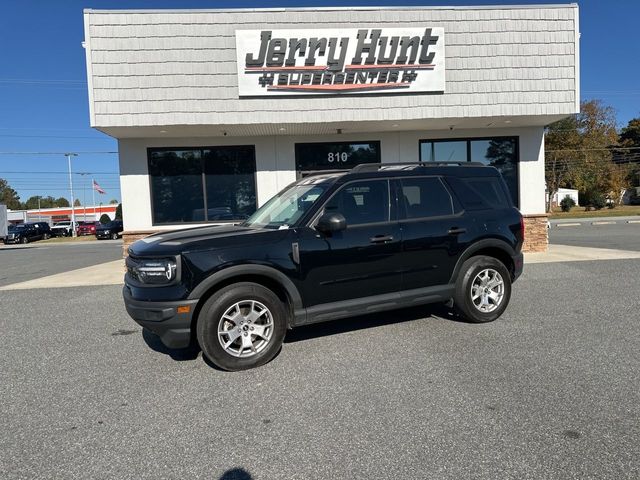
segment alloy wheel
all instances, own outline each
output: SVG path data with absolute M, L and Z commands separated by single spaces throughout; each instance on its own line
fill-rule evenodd
M 472 302 L 476 309 L 483 313 L 488 313 L 492 312 L 498 308 L 502 302 L 505 291 L 504 281 L 499 272 L 491 268 L 487 268 L 480 271 L 475 277 L 471 285 L 471 289 L 470 293 Z
M 225 311 L 218 323 L 217 335 L 221 346 L 230 355 L 241 358 L 251 357 L 263 351 L 269 343 L 274 332 L 272 314 L 264 304 L 254 300 L 243 300 L 235 303 Z

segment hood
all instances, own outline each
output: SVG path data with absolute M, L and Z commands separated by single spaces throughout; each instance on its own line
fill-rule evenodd
M 175 255 L 189 251 L 214 249 L 219 248 L 236 248 L 251 243 L 255 243 L 258 236 L 261 242 L 277 241 L 285 232 L 284 230 L 276 230 L 238 226 L 213 225 L 213 226 L 199 227 L 155 234 L 135 242 L 129 247 L 129 254 L 136 256 L 152 256 Z

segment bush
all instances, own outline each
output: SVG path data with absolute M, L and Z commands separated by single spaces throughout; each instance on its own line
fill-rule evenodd
M 606 200 L 604 195 L 598 192 L 594 192 L 591 197 L 591 204 L 596 210 L 600 210 L 606 206 Z
M 99 220 L 101 224 L 107 224 L 111 222 L 111 218 L 106 214 L 102 214 Z
M 607 203 L 605 196 L 600 192 L 591 190 L 586 192 L 582 195 L 581 203 L 585 205 L 587 211 L 592 209 L 599 210 L 605 207 Z
M 568 195 L 567 195 L 561 200 L 560 204 L 562 212 L 569 212 L 576 204 L 572 197 Z

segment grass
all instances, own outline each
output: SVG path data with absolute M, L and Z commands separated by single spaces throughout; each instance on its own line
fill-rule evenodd
M 582 218 L 605 217 L 631 216 L 640 215 L 640 205 L 624 205 L 620 206 L 616 206 L 614 209 L 605 208 L 598 210 L 585 211 L 584 207 L 580 207 L 578 206 L 573 208 L 568 212 L 562 212 L 559 207 L 555 208 L 553 212 L 549 214 L 549 219 Z

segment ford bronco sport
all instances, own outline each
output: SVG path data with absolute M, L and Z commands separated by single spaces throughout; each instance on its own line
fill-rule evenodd
M 153 235 L 136 242 L 129 247 L 123 295 L 128 314 L 143 327 L 157 334 L 168 348 L 186 347 L 196 340 L 205 356 L 222 370 L 242 370 L 262 365 L 274 357 L 280 348 L 287 329 L 312 323 L 437 302 L 448 302 L 461 317 L 471 322 L 488 322 L 497 319 L 507 308 L 513 283 L 522 272 L 523 221 L 499 172 L 495 168 L 467 162 L 458 164 L 429 163 L 407 164 L 361 164 L 349 171 L 325 172 L 302 178 L 279 193 L 242 224 L 231 226 L 207 226 Z

